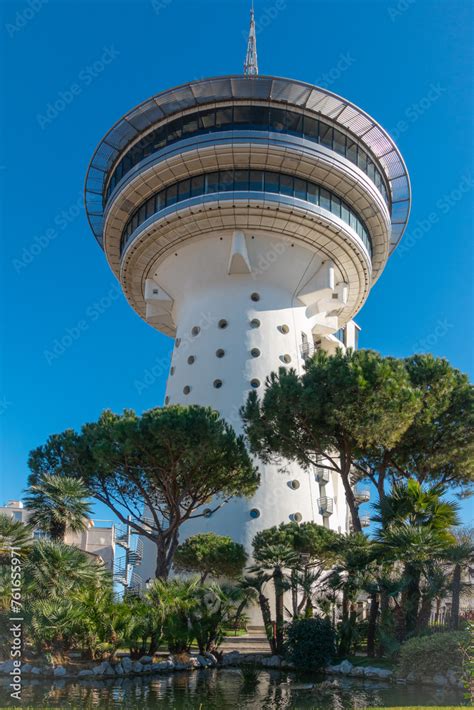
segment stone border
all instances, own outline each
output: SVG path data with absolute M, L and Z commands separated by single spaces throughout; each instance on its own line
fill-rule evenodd
M 249 664 L 268 669 L 297 670 L 293 664 L 276 655 L 250 653 L 245 655 L 238 651 L 232 651 L 223 655 L 221 663 L 212 653 L 198 654 L 190 657 L 188 661 L 181 661 L 171 656 L 161 661 L 155 662 L 152 656 L 143 656 L 135 662 L 128 655 L 117 658 L 115 663 L 104 661 L 97 665 L 74 673 L 62 666 L 35 666 L 31 664 L 24 664 L 21 669 L 21 674 L 31 678 L 72 679 L 106 679 L 118 677 L 129 677 L 176 671 L 185 671 L 238 666 Z M 359 679 L 378 680 L 399 684 L 412 684 L 436 686 L 441 688 L 464 689 L 464 683 L 453 669 L 445 674 L 437 674 L 431 677 L 423 677 L 411 672 L 406 678 L 397 676 L 393 671 L 373 666 L 354 666 L 349 660 L 344 660 L 338 665 L 329 665 L 322 671 L 328 675 L 336 675 Z M 15 670 L 13 660 L 0 662 L 0 674 L 9 675 Z

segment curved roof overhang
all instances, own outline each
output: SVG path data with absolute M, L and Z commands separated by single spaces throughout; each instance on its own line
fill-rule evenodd
M 409 177 L 403 158 L 390 135 L 369 115 L 350 102 L 326 89 L 295 80 L 269 76 L 246 77 L 241 75 L 230 75 L 194 81 L 157 94 L 128 112 L 109 130 L 96 149 L 88 169 L 85 186 L 86 210 L 91 229 L 102 246 L 103 210 L 103 196 L 107 175 L 121 153 L 144 132 L 157 123 L 183 110 L 208 104 L 232 100 L 266 100 L 299 107 L 329 119 L 353 134 L 375 157 L 384 171 L 390 187 L 392 204 L 392 222 L 390 251 L 395 250 L 407 225 L 410 210 L 411 192 Z

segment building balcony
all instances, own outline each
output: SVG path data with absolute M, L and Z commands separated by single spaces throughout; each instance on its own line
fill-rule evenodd
M 364 528 L 369 526 L 371 521 L 370 518 L 370 516 L 363 516 L 360 518 L 361 526 Z
M 139 565 L 143 558 L 143 554 L 144 544 L 142 538 L 137 538 L 137 544 L 135 550 L 127 550 L 127 561 L 129 564 L 134 566 Z
M 318 469 L 315 473 L 315 478 L 318 483 L 322 485 L 329 483 L 330 479 L 330 471 L 325 469 Z
M 370 490 L 366 488 L 362 488 L 358 486 L 357 485 L 354 489 L 354 494 L 356 502 L 359 504 L 368 502 L 370 499 Z
M 332 497 L 322 497 L 318 499 L 318 503 L 319 511 L 322 516 L 327 516 L 332 514 L 334 510 L 334 502 Z

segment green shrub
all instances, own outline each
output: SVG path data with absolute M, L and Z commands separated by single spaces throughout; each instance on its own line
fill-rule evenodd
M 326 666 L 335 655 L 335 633 L 328 620 L 316 618 L 299 619 L 290 623 L 287 628 L 287 638 L 285 648 L 285 657 L 298 667 L 314 670 L 319 670 Z
M 438 633 L 431 635 L 411 638 L 402 645 L 400 649 L 397 670 L 403 677 L 412 672 L 421 676 L 431 676 L 438 673 L 443 674 L 450 670 L 461 671 L 469 642 L 469 633 L 464 631 Z

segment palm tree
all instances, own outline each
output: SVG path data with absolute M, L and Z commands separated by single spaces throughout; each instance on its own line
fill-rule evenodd
M 463 583 L 462 579 L 464 570 L 471 572 L 474 565 L 474 538 L 472 530 L 464 530 L 455 535 L 456 543 L 446 551 L 445 559 L 452 567 L 451 590 L 451 612 L 450 627 L 456 630 L 459 626 L 460 599 L 463 588 Z
M 251 595 L 255 594 L 258 600 L 259 605 L 265 630 L 272 654 L 276 654 L 276 647 L 273 629 L 269 599 L 264 593 L 265 586 L 272 577 L 271 574 L 257 568 L 253 574 L 246 575 L 240 582 L 241 587 Z
M 76 547 L 49 540 L 40 540 L 34 544 L 24 564 L 24 575 L 26 587 L 31 590 L 31 596 L 35 598 L 60 599 L 89 587 L 97 587 L 111 585 L 111 579 L 102 562 L 96 557 L 82 551 Z
M 25 501 L 26 508 L 31 511 L 30 524 L 39 528 L 48 533 L 53 540 L 64 541 L 66 530 L 70 529 L 74 532 L 80 532 L 85 528 L 87 519 L 91 513 L 91 505 L 88 500 L 89 492 L 82 479 L 65 476 L 57 476 L 44 474 L 38 483 L 31 485 L 27 490 Z
M 157 577 L 150 585 L 145 596 L 155 608 L 162 622 L 162 634 L 167 643 L 170 653 L 181 653 L 189 651 L 194 636 L 190 623 L 190 614 L 197 609 L 199 601 L 197 595 L 197 590 L 199 586 L 199 578 L 193 579 L 178 579 L 164 580 Z
M 284 638 L 284 594 L 286 590 L 290 588 L 285 571 L 295 567 L 299 564 L 299 556 L 290 544 L 269 544 L 264 543 L 254 550 L 254 557 L 257 564 L 249 570 L 252 572 L 265 572 L 269 573 L 269 579 L 273 580 L 275 595 L 275 654 L 281 654 L 283 650 Z
M 434 558 L 441 558 L 448 547 L 453 544 L 454 538 L 450 528 L 458 524 L 457 504 L 440 499 L 444 493 L 444 488 L 436 485 L 425 490 L 418 481 L 410 480 L 406 485 L 398 483 L 393 486 L 391 493 L 373 506 L 378 513 L 373 519 L 381 524 L 375 535 L 378 545 L 379 556 L 387 562 L 400 562 L 403 567 L 404 590 L 402 594 L 402 607 L 404 611 L 404 628 L 400 629 L 401 638 L 417 629 L 421 593 L 420 587 L 423 575 L 428 576 L 428 566 Z
M 10 560 L 12 547 L 15 549 L 16 554 L 26 555 L 32 543 L 32 530 L 31 526 L 13 519 L 7 515 L 2 513 L 0 516 L 0 564 L 5 564 Z

